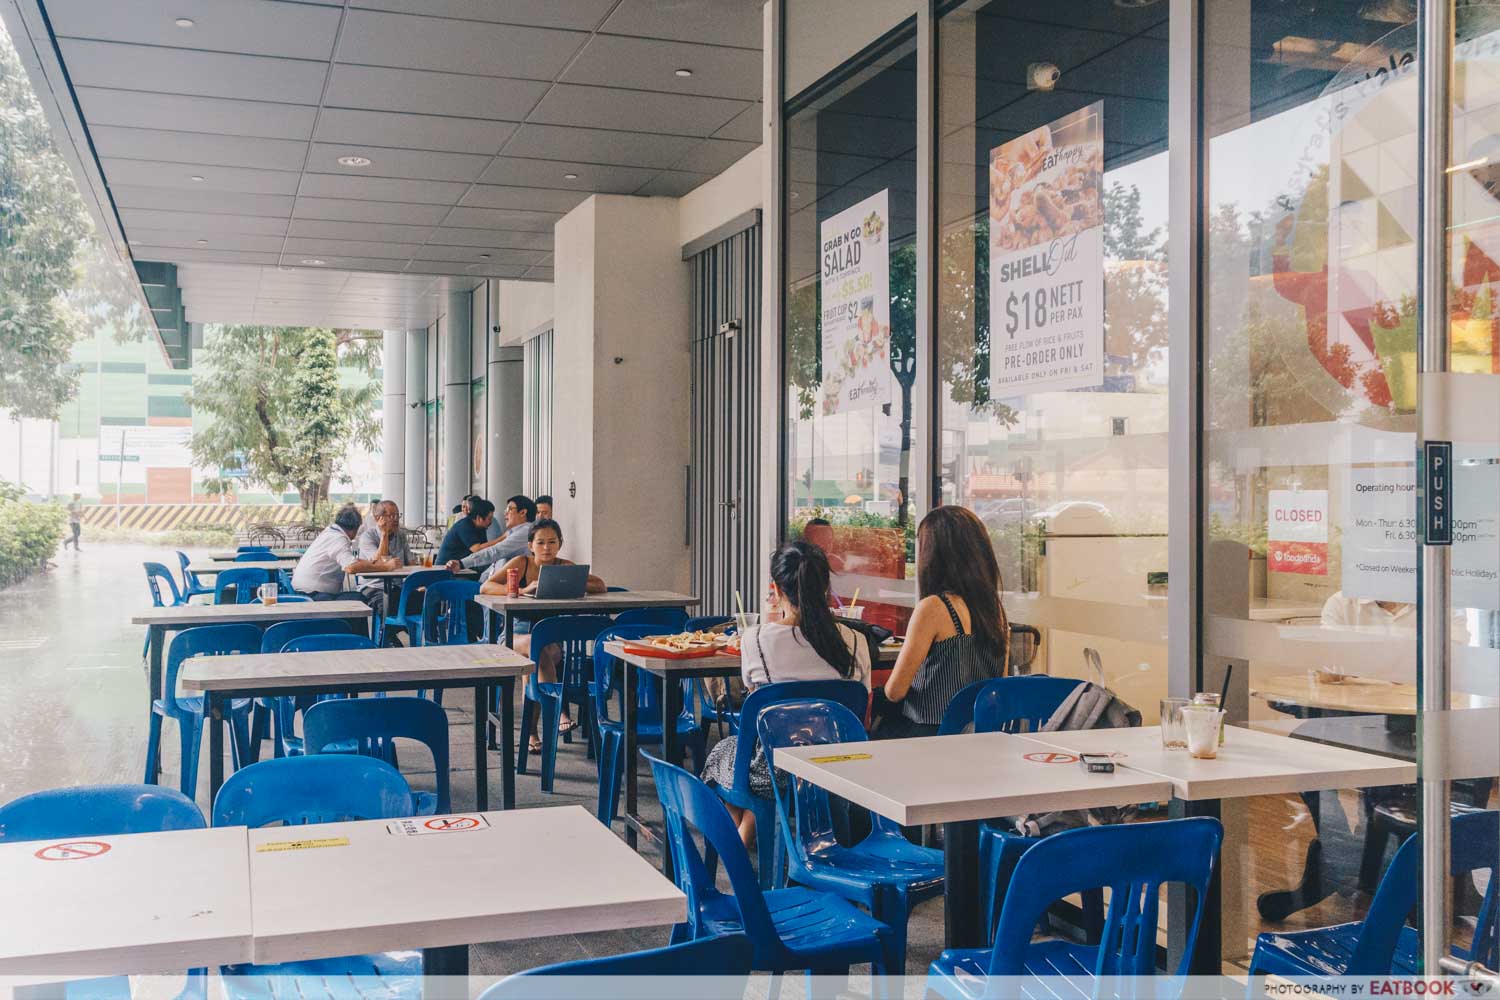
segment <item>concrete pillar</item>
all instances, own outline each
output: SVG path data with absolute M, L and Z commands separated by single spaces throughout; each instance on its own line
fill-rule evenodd
M 426 454 L 426 428 L 425 417 L 427 346 L 427 328 L 406 330 L 406 394 L 404 498 L 402 504 L 404 522 L 409 525 L 419 525 L 425 522 Z
M 384 387 L 383 401 L 382 472 L 382 498 L 389 498 L 404 506 L 405 494 L 406 413 L 406 330 L 394 330 L 384 332 L 382 359 Z
M 524 350 L 520 347 L 501 347 L 492 349 L 487 372 L 488 394 L 488 456 L 486 496 L 498 503 L 502 499 L 522 492 L 524 483 Z
M 471 350 L 472 344 L 471 323 L 472 301 L 469 291 L 448 292 L 444 342 L 440 348 L 445 351 L 445 384 L 442 391 L 442 480 L 444 494 L 439 499 L 442 511 L 451 511 L 471 489 Z

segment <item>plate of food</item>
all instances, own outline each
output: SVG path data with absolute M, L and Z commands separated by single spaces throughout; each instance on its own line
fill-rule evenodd
M 623 646 L 627 652 L 669 659 L 681 659 L 716 655 L 730 645 L 731 637 L 715 632 L 700 631 L 648 637 L 626 641 Z

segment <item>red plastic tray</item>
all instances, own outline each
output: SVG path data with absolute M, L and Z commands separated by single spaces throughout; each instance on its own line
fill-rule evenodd
M 720 652 L 720 648 L 711 648 L 700 650 L 689 650 L 679 651 L 669 650 L 654 646 L 625 642 L 622 647 L 624 651 L 632 654 L 664 659 L 686 659 L 710 657 L 716 655 Z

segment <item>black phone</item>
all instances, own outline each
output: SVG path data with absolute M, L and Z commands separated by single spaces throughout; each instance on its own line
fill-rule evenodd
M 1087 773 L 1113 773 L 1115 769 L 1112 754 L 1090 753 L 1081 753 L 1080 760 Z

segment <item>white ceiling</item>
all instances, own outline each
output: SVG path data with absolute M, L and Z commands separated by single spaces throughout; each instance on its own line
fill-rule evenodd
M 135 259 L 177 262 L 189 322 L 326 323 L 343 326 L 400 327 L 429 312 L 422 303 L 450 277 L 552 280 L 552 224 L 590 193 L 681 196 L 749 152 L 760 139 L 760 0 L 145 0 L 41 0 L 126 240 Z M 342 156 L 366 157 L 368 167 L 341 166 Z

